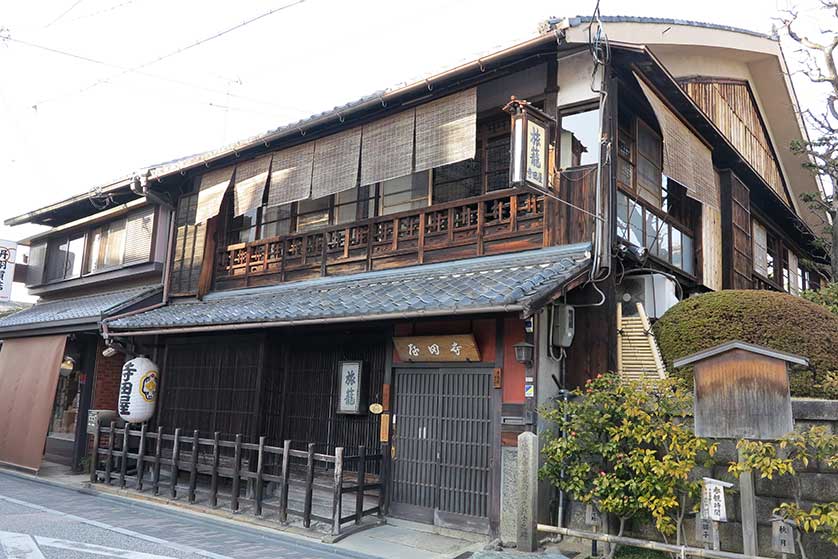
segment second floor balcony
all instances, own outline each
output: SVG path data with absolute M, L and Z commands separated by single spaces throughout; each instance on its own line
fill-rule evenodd
M 545 245 L 545 201 L 543 196 L 518 189 L 507 189 L 483 195 L 338 225 L 224 246 L 218 250 L 215 262 L 215 289 L 230 289 L 306 279 L 321 276 L 347 274 L 538 248 Z

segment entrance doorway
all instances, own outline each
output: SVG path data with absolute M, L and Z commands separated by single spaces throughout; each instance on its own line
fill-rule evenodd
M 391 515 L 448 527 L 488 533 L 491 452 L 493 436 L 492 421 L 492 371 L 488 369 L 439 368 L 435 369 L 406 368 L 394 370 L 395 386 L 393 440 L 395 452 L 392 464 Z

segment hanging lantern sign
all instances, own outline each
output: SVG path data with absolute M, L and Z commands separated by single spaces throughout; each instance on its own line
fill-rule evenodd
M 503 109 L 511 115 L 512 121 L 511 125 L 512 135 L 511 141 L 510 182 L 512 187 L 522 187 L 526 186 L 542 191 L 548 190 L 550 186 L 548 178 L 548 152 L 550 124 L 553 120 L 549 115 L 531 105 L 525 100 L 518 100 L 513 96 L 510 101 Z
M 118 412 L 120 417 L 128 423 L 141 423 L 147 421 L 153 415 L 159 386 L 159 373 L 156 364 L 144 357 L 138 357 L 128 361 L 123 365 L 118 404 Z

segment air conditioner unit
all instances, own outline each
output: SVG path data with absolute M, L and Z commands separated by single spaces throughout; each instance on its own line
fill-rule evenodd
M 642 303 L 647 316 L 654 319 L 659 318 L 670 308 L 678 303 L 675 281 L 661 274 L 652 273 L 625 277 L 618 289 L 618 295 L 623 305 L 623 315 L 630 316 L 637 314 L 636 303 Z

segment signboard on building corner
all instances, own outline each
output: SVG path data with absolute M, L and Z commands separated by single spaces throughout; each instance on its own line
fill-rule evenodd
M 17 252 L 17 243 L 12 241 L 0 240 L 0 301 L 10 301 L 15 268 L 15 263 Z

